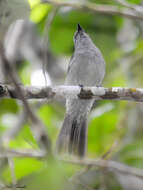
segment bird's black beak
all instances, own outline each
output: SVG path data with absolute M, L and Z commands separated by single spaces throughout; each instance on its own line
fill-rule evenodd
M 83 31 L 82 26 L 81 28 L 80 24 L 77 25 L 77 30 L 78 32 Z

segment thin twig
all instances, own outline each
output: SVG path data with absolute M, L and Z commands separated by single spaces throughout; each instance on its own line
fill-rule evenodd
M 84 189 L 89 190 L 94 190 L 94 189 L 90 187 L 84 182 L 79 179 L 75 179 L 74 182 L 75 183 L 82 186 Z
M 32 110 L 24 96 L 24 93 L 20 85 L 18 85 L 20 82 L 18 80 L 17 74 L 14 69 L 12 65 L 14 64 L 9 62 L 6 58 L 4 54 L 3 46 L 2 48 L 1 46 L 0 53 L 0 54 L 2 62 L 4 68 L 4 72 L 8 75 L 9 78 L 12 82 L 15 88 L 15 92 L 19 97 L 23 104 L 28 116 L 31 121 L 31 128 L 35 138 L 45 151 L 49 151 L 50 154 L 51 152 L 51 143 L 49 138 L 47 134 L 44 126 L 40 119 L 38 118 Z
M 44 35 L 43 33 L 44 37 L 43 39 L 44 41 L 45 44 L 46 42 L 46 46 L 47 45 L 49 41 L 49 37 L 48 37 L 51 25 L 53 21 L 54 17 L 55 17 L 58 10 L 58 7 L 55 6 L 52 10 L 48 15 L 44 29 Z
M 16 181 L 15 170 L 13 158 L 8 158 L 8 162 L 11 174 L 12 184 L 12 189 L 15 190 L 16 190 Z
M 13 185 L 3 185 L 0 189 L 1 190 L 6 190 L 14 188 L 13 187 Z M 15 188 L 16 190 L 19 189 L 23 189 L 27 187 L 25 185 L 17 184 L 16 183 Z
M 134 19 L 138 19 L 143 20 L 143 14 L 138 13 L 135 11 L 129 8 L 122 8 L 117 6 L 111 5 L 98 4 L 89 2 L 84 3 L 78 2 L 63 1 L 53 0 L 41 0 L 41 3 L 48 3 L 59 7 L 64 6 L 71 7 L 75 9 L 79 9 L 85 11 L 90 11 L 94 13 L 99 13 L 103 15 L 103 14 L 108 15 L 117 15 Z
M 80 180 L 80 177 L 89 171 L 92 167 L 93 166 L 89 165 L 87 166 L 83 169 L 82 169 L 79 171 L 74 175 L 70 178 L 69 179 L 70 182 L 73 182 L 77 180 Z
M 45 79 L 45 83 L 47 87 L 46 69 L 46 67 L 48 63 L 47 52 L 47 48 L 49 44 L 48 45 L 49 41 L 49 33 L 52 22 L 57 12 L 58 8 L 56 7 L 54 7 L 50 13 L 48 15 L 44 29 L 43 38 L 44 50 L 44 54 L 43 58 L 44 60 L 42 66 L 43 74 Z
M 118 3 L 121 4 L 121 5 L 134 10 L 135 11 L 140 13 L 143 14 L 143 7 L 135 4 L 134 5 L 128 2 L 129 1 L 121 0 L 114 0 Z
M 9 130 L 6 130 L 6 131 L 2 136 L 1 138 L 4 143 L 4 144 L 8 144 L 10 141 L 11 140 L 16 136 L 27 121 L 28 116 L 25 110 L 22 110 L 19 116 L 18 115 L 18 120 L 16 125 L 12 126 Z
M 112 152 L 115 152 L 116 149 L 119 144 L 119 139 L 116 139 L 109 149 L 109 150 L 104 153 L 102 157 L 102 159 L 106 160 L 110 158 L 108 157 L 112 157 L 110 156 L 114 153 Z
M 70 163 L 71 164 L 86 166 L 90 166 L 95 167 L 104 168 L 110 171 L 114 171 L 119 172 L 125 174 L 132 175 L 143 179 L 143 170 L 141 169 L 136 168 L 129 166 L 126 165 L 115 161 L 99 159 L 86 159 L 86 158 L 81 160 L 76 158 L 69 159 L 59 158 L 58 158 L 59 160 L 68 164 Z M 0 158 L 4 158 L 11 157 L 9 158 L 16 157 L 22 158 L 24 157 L 41 158 L 47 157 L 44 151 L 36 150 L 27 149 L 21 150 L 3 149 L 2 151 L 0 148 Z
M 6 148 L 4 149 L 0 149 L 0 159 L 5 158 L 21 157 L 22 158 L 26 157 L 37 158 L 37 159 L 46 157 L 46 155 L 45 151 L 37 150 L 29 149 L 25 149 L 15 150 Z
M 136 168 L 128 166 L 124 164 L 114 161 L 109 160 L 105 160 L 99 159 L 101 160 L 85 159 L 81 160 L 77 159 L 65 160 L 67 159 L 62 159 L 64 162 L 78 165 L 87 166 L 91 166 L 95 167 L 104 168 L 110 171 L 114 171 L 126 174 L 135 176 L 143 179 L 143 170 L 141 169 Z

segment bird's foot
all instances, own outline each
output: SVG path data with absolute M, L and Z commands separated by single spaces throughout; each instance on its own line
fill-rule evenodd
M 79 87 L 83 88 L 84 86 L 81 84 L 79 84 Z

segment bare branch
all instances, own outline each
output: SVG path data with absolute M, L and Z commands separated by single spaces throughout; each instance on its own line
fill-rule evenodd
M 46 156 L 46 155 L 45 151 L 38 150 L 26 149 L 27 150 L 23 149 L 22 150 L 20 149 L 21 150 L 6 149 L 0 149 L 0 158 L 7 158 L 20 157 L 24 158 L 25 157 L 40 158 L 42 158 Z
M 56 8 L 55 6 L 50 13 L 48 15 L 44 29 L 44 38 L 43 39 L 45 44 L 46 41 L 46 46 L 48 44 L 49 40 L 49 36 L 46 36 L 49 34 L 50 28 L 54 18 L 55 17 L 58 10 L 57 6 Z
M 13 189 L 13 185 L 3 185 L 1 189 L 0 190 L 8 190 Z M 25 189 L 27 187 L 25 185 L 17 184 L 15 184 L 14 188 L 19 190 L 20 189 Z
M 68 1 L 49 0 L 41 0 L 41 3 L 48 3 L 57 6 L 61 7 L 62 6 L 71 7 L 75 9 L 80 9 L 84 11 L 90 11 L 95 13 L 99 13 L 103 15 L 103 14 L 108 15 L 117 15 L 134 19 L 143 19 L 143 14 L 137 12 L 130 8 L 122 8 L 117 6 L 107 5 L 93 3 L 87 2 L 82 3 L 76 2 L 76 3 Z
M 14 69 L 14 68 L 11 63 L 7 60 L 4 54 L 4 51 L 2 46 L 0 50 L 0 55 L 4 70 L 5 74 L 7 74 L 12 83 L 13 83 L 15 90 L 16 95 L 18 95 L 19 99 L 23 102 L 24 108 L 27 113 L 28 116 L 31 121 L 31 128 L 34 135 L 34 136 L 38 142 L 40 146 L 46 150 L 44 151 L 49 151 L 50 154 L 51 152 L 51 143 L 49 138 L 47 134 L 44 126 L 42 122 L 41 121 L 32 110 L 24 96 L 22 88 L 18 84 L 20 83 L 18 79 L 17 74 Z
M 143 12 L 143 7 L 135 4 L 132 4 L 125 0 L 115 0 L 115 2 L 117 2 L 123 6 L 127 7 L 128 8 L 132 9 L 142 14 Z
M 115 161 L 99 159 L 98 160 L 92 159 L 86 159 L 86 158 L 81 160 L 76 158 L 68 159 L 59 158 L 59 160 L 64 162 L 67 163 L 79 165 L 86 166 L 91 166 L 95 167 L 104 168 L 110 171 L 114 171 L 119 172 L 125 174 L 132 175 L 143 179 L 143 170 L 141 169 L 136 168 L 132 167 L 126 165 Z M 44 151 L 38 150 L 34 150 L 30 149 L 20 150 L 4 149 L 0 150 L 0 158 L 4 158 L 11 157 L 9 158 L 16 157 L 25 157 L 40 158 L 44 158 L 46 155 Z
M 73 98 L 78 99 L 76 98 L 85 99 L 105 100 L 123 100 L 139 102 L 143 102 L 143 89 L 141 88 L 130 88 L 114 87 L 110 88 L 98 87 L 90 87 L 70 86 L 53 86 L 43 87 L 33 86 L 29 86 L 23 87 L 25 86 L 20 86 L 21 90 L 22 88 L 23 96 L 27 99 L 42 99 L 46 98 L 48 99 L 67 98 Z M 6 97 L 7 98 L 13 98 L 20 99 L 19 95 L 16 93 L 16 89 L 13 87 L 9 85 L 5 85 L 1 84 L 0 87 L 0 97 L 2 98 Z
M 27 121 L 28 116 L 25 110 L 21 110 L 23 111 L 19 114 L 17 124 L 13 126 L 3 134 L 1 138 L 4 143 L 4 144 L 8 144 L 10 141 L 11 140 L 16 136 Z
M 43 63 L 42 64 L 42 68 L 45 80 L 45 83 L 47 87 L 46 69 L 47 63 L 48 62 L 47 53 L 47 48 L 49 41 L 49 33 L 51 25 L 56 14 L 58 9 L 57 7 L 54 7 L 50 13 L 48 15 L 44 29 L 43 44 L 45 47 L 43 51 L 44 51 L 43 59 L 44 59 Z
M 81 186 L 82 187 L 84 188 L 82 189 L 89 190 L 95 190 L 89 186 L 82 180 L 82 181 L 79 179 L 73 179 L 75 180 L 71 182 Z
M 12 189 L 15 190 L 16 190 L 16 180 L 15 169 L 14 162 L 13 158 L 8 158 L 8 161 L 11 174 L 12 184 Z
M 143 170 L 141 169 L 136 168 L 128 166 L 124 164 L 114 161 L 109 160 L 105 160 L 99 159 L 101 160 L 85 159 L 81 160 L 77 159 L 65 160 L 66 159 L 62 160 L 67 163 L 76 164 L 76 165 L 91 166 L 95 167 L 104 168 L 110 171 L 114 171 L 126 174 L 135 176 L 143 179 Z

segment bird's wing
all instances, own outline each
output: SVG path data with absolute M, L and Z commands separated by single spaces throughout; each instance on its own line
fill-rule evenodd
M 70 59 L 67 71 L 67 73 L 69 73 L 71 66 L 73 62 L 72 59 L 73 61 L 74 54 L 74 52 Z

